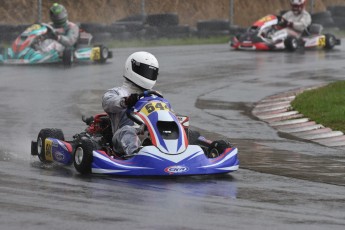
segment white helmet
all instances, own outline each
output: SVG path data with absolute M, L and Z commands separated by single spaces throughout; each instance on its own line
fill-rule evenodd
M 295 15 L 299 15 L 303 10 L 305 6 L 306 0 L 290 0 L 290 2 L 291 8 L 293 12 Z
M 154 55 L 150 53 L 143 51 L 139 51 L 141 52 L 136 52 L 130 55 L 127 59 L 125 65 L 124 73 L 124 77 L 126 78 L 138 86 L 145 89 L 152 89 L 156 82 L 158 74 L 159 66 L 158 62 Z

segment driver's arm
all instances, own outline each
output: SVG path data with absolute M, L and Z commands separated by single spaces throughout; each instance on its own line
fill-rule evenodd
M 128 96 L 123 92 L 117 88 L 112 88 L 114 89 L 110 89 L 103 95 L 102 102 L 102 106 L 105 112 L 110 113 L 118 113 L 122 111 L 126 108 L 124 104 L 124 98 Z
M 67 26 L 69 26 L 68 30 L 66 34 L 67 35 L 58 35 L 58 42 L 59 42 L 66 47 L 71 47 L 75 45 L 79 37 L 79 28 L 76 24 L 72 23 L 71 23 Z

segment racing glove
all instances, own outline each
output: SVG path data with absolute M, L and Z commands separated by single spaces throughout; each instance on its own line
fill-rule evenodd
M 139 99 L 139 95 L 135 93 L 136 94 L 131 94 L 131 95 L 125 98 L 125 105 L 130 108 L 131 107 L 133 107 Z
M 59 35 L 57 34 L 55 30 L 51 25 L 45 24 L 45 26 L 46 26 L 48 30 L 48 34 L 49 38 L 56 40 L 57 40 L 59 39 Z
M 288 21 L 287 23 L 287 27 L 292 28 L 293 26 L 293 22 Z
M 59 40 L 59 35 L 54 31 L 52 31 L 50 35 L 51 38 L 57 41 Z
M 293 26 L 293 22 L 291 22 L 282 17 L 281 18 L 279 25 L 283 27 L 288 27 L 292 28 Z
M 288 26 L 288 22 L 285 18 L 281 17 L 279 22 L 279 26 L 283 27 L 287 27 Z

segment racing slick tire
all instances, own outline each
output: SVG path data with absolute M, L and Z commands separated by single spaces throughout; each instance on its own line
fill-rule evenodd
M 100 51 L 100 56 L 99 60 L 95 60 L 95 62 L 101 63 L 105 63 L 107 59 L 112 58 L 112 54 L 111 50 L 110 52 L 108 48 L 102 45 L 99 45 L 95 47 L 99 47 Z
M 294 37 L 290 36 L 289 36 L 284 40 L 284 44 L 287 50 L 291 52 L 294 52 L 298 47 L 298 39 Z
M 68 67 L 72 65 L 74 60 L 74 53 L 72 48 L 65 48 L 65 50 L 63 52 L 62 61 L 64 65 L 64 66 L 68 66 Z
M 100 47 L 101 52 L 101 56 L 100 63 L 105 63 L 106 61 L 111 55 L 110 53 L 111 53 L 107 47 L 103 46 Z
M 333 49 L 336 44 L 336 37 L 334 35 L 330 34 L 325 34 L 325 41 L 326 39 L 325 43 L 326 43 L 325 45 L 325 49 L 329 50 Z
M 91 166 L 93 159 L 93 152 L 94 146 L 91 140 L 87 139 L 82 139 L 78 145 L 77 146 L 74 153 L 74 166 L 79 173 L 83 175 L 90 174 L 91 172 Z
M 49 163 L 53 162 L 51 160 L 47 160 L 46 155 L 47 154 L 45 146 L 46 144 L 46 138 L 53 138 L 58 139 L 63 141 L 65 140 L 64 135 L 61 129 L 47 128 L 45 129 L 41 129 L 38 135 L 37 140 L 37 155 L 41 162 Z

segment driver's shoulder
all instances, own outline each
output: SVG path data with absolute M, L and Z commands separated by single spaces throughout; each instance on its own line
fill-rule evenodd
M 303 16 L 310 17 L 311 19 L 311 15 L 308 11 L 304 10 L 303 9 L 302 14 Z
M 70 21 L 68 21 L 67 24 L 67 28 L 72 29 L 80 30 L 79 29 L 79 28 L 78 24 L 74 23 Z
M 283 14 L 282 17 L 286 19 L 289 17 L 292 17 L 294 15 L 292 11 L 290 10 L 289 10 Z

